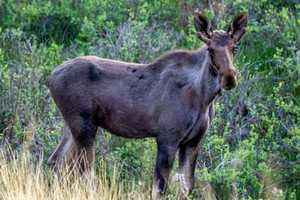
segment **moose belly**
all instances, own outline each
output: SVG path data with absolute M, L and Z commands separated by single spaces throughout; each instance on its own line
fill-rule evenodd
M 145 114 L 144 112 L 140 113 L 133 110 L 127 109 L 124 107 L 120 107 L 116 108 L 111 108 L 105 112 L 99 113 L 100 117 L 99 118 L 99 126 L 106 129 L 110 132 L 116 135 L 129 138 L 136 138 L 155 137 L 154 128 L 155 124 L 153 119 Z

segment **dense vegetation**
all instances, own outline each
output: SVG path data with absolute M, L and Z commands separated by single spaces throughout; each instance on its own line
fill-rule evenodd
M 85 55 L 92 55 L 125 61 L 145 63 L 151 61 L 168 50 L 177 48 L 192 49 L 198 48 L 203 44 L 196 38 L 192 20 L 194 11 L 198 10 L 210 17 L 216 29 L 224 29 L 234 15 L 242 11 L 247 11 L 249 15 L 248 32 L 239 46 L 235 61 L 238 72 L 239 87 L 233 91 L 225 93 L 216 103 L 216 118 L 201 145 L 201 152 L 197 163 L 195 192 L 192 199 L 300 199 L 300 39 L 300 7 L 299 0 L 197 0 L 120 0 L 116 2 L 109 0 L 59 0 L 55 1 L 39 0 L 0 0 L 0 144 L 3 152 L 12 150 L 17 158 L 25 151 L 30 152 L 32 156 L 31 160 L 39 164 L 39 158 L 44 155 L 42 162 L 47 172 L 46 160 L 51 155 L 60 139 L 62 124 L 61 116 L 49 94 L 49 90 L 45 86 L 45 80 L 56 66 L 66 60 Z M 151 188 L 152 174 L 156 151 L 156 145 L 154 139 L 130 140 L 117 137 L 99 129 L 96 148 L 96 172 L 101 175 L 103 170 L 110 174 L 117 165 L 120 170 L 120 179 L 129 185 L 133 182 L 147 188 Z M 170 199 L 176 199 L 178 188 L 175 164 L 168 194 Z M 0 179 L 0 192 L 5 186 L 5 182 Z

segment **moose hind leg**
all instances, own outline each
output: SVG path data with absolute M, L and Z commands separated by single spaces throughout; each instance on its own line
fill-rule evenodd
M 93 171 L 94 163 L 94 142 L 96 134 L 97 128 L 97 127 L 92 116 L 93 115 L 89 115 L 89 112 L 81 112 L 80 114 L 76 116 L 74 120 L 70 124 L 70 128 L 74 139 L 75 147 L 75 154 L 76 164 L 80 174 L 82 174 L 85 172 L 89 172 Z
M 64 125 L 62 131 L 62 138 L 55 150 L 48 160 L 47 164 L 56 170 L 62 170 L 68 167 L 73 159 L 74 157 L 74 142 L 72 134 L 68 125 L 64 120 Z
M 194 174 L 196 162 L 198 156 L 199 150 L 199 144 L 195 144 L 187 142 L 181 146 L 180 145 L 179 156 L 179 161 L 180 181 L 180 193 L 181 199 L 187 199 L 188 195 L 190 195 L 192 192 L 194 188 Z
M 171 171 L 174 160 L 178 147 L 172 146 L 168 144 L 157 142 L 158 144 L 158 148 L 157 157 L 154 176 L 153 182 L 152 193 L 152 200 L 158 200 L 162 199 L 163 196 L 167 187 L 168 180 L 170 172 Z

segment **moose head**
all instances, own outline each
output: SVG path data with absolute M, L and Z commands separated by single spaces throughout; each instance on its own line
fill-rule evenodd
M 223 31 L 213 31 L 211 24 L 207 17 L 197 11 L 194 16 L 194 25 L 197 31 L 196 36 L 202 41 L 207 44 L 207 50 L 209 54 L 209 60 L 211 67 L 215 73 L 220 73 L 219 77 L 220 79 L 221 86 L 223 89 L 230 90 L 237 86 L 236 70 L 233 63 L 233 59 L 237 49 L 236 44 L 242 39 L 246 32 L 247 20 L 247 13 L 243 12 L 235 16 L 232 20 L 230 24 L 227 32 Z

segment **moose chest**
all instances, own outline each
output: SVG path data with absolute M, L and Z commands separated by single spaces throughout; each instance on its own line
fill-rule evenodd
M 184 143 L 188 141 L 194 140 L 194 142 L 199 142 L 204 136 L 210 124 L 213 117 L 213 113 L 211 113 L 211 108 L 209 107 L 205 109 L 201 109 L 197 114 L 193 122 L 190 127 L 187 128 L 183 134 L 183 139 L 181 143 Z M 213 105 L 210 106 L 213 107 Z
M 175 142 L 176 143 L 183 143 L 190 140 L 200 140 L 204 135 L 213 117 L 213 104 L 206 105 L 200 100 L 195 92 L 191 88 L 190 91 L 188 85 L 182 89 L 182 93 L 173 96 L 171 105 L 167 104 L 163 104 L 160 116 L 158 120 L 158 129 L 157 138 L 166 138 Z

